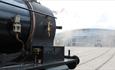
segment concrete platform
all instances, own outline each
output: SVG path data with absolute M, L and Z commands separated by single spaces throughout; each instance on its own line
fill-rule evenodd
M 80 59 L 80 63 L 76 68 L 75 70 L 115 70 L 115 48 L 109 47 L 66 47 L 65 49 L 65 53 L 67 56 L 67 50 L 71 49 L 69 50 L 71 50 L 71 55 L 77 55 Z

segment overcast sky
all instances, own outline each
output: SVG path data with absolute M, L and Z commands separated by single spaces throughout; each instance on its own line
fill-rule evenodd
M 97 0 L 99 1 L 93 0 L 94 1 L 89 0 L 85 1 L 86 0 L 79 1 L 81 0 L 77 1 L 79 0 L 37 0 L 41 2 L 41 4 L 46 6 L 52 10 L 53 10 L 55 15 L 58 18 L 56 19 L 57 25 L 59 25 L 63 26 L 62 32 L 63 31 L 64 31 L 76 29 L 91 28 L 95 28 L 110 29 L 115 29 L 115 1 L 109 0 L 105 1 L 101 0 L 102 1 Z

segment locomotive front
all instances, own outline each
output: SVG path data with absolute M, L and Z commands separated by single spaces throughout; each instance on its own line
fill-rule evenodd
M 65 58 L 69 59 L 69 60 L 65 62 L 64 59 L 64 47 L 56 46 L 54 48 L 53 44 L 56 28 L 59 29 L 61 29 L 61 27 L 57 26 L 56 27 L 55 18 L 52 12 L 52 11 L 47 8 L 43 6 L 35 0 L 0 0 L 0 58 L 1 56 L 0 63 L 0 68 L 3 69 L 6 67 L 6 69 L 12 70 L 13 69 L 11 66 L 10 68 L 6 66 L 15 65 L 19 65 L 19 66 L 14 68 L 19 68 L 21 64 L 23 67 L 23 69 L 22 70 L 38 68 L 36 69 L 45 69 L 54 67 L 59 66 L 69 66 L 71 69 L 70 64 L 72 63 L 74 67 L 73 67 L 74 69 L 79 62 L 79 59 L 76 55 L 76 59 L 75 57 L 67 56 Z M 35 64 L 42 64 L 43 66 L 44 67 L 40 67 L 39 65 L 36 66 Z M 30 64 L 31 66 L 26 67 L 28 66 L 25 64 Z M 50 66 L 44 65 L 47 64 Z M 53 63 L 52 64 L 48 64 L 49 63 Z M 25 65 L 22 65 L 23 64 Z M 33 64 L 35 65 L 32 65 Z
M 24 0 L 7 0 L 9 1 L 3 0 L 0 0 L 5 2 L 3 3 L 2 1 L 0 4 L 0 35 L 0 42 L 2 46 L 1 48 L 0 46 L 0 52 L 3 53 L 14 53 L 20 51 L 23 47 L 22 48 L 23 44 L 25 48 L 26 48 L 31 45 L 29 44 L 30 42 L 32 46 L 43 46 L 47 45 L 48 46 L 53 45 L 53 41 L 55 33 L 56 28 L 55 19 L 55 18 L 50 10 L 40 4 L 39 4 L 34 1 L 28 2 L 30 1 Z M 19 37 L 20 40 L 18 40 Z M 7 3 L 9 4 L 4 4 Z M 17 37 L 18 34 L 18 38 Z

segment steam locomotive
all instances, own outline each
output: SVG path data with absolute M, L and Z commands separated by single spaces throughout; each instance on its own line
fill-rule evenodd
M 64 55 L 64 47 L 62 46 L 53 46 L 53 43 L 55 35 L 56 29 L 62 29 L 62 27 L 60 26 L 56 26 L 55 18 L 51 10 L 43 6 L 35 0 L 0 0 L 0 70 L 64 70 L 73 69 L 78 65 L 80 61 L 78 57 L 76 56 Z M 70 51 L 69 52 L 70 54 Z

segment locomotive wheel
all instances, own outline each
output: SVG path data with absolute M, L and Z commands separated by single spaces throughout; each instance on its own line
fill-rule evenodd
M 72 56 L 73 59 L 76 59 L 76 62 L 72 62 L 65 65 L 67 65 L 69 69 L 73 69 L 77 67 L 76 66 L 80 63 L 80 60 L 78 56 Z

